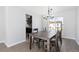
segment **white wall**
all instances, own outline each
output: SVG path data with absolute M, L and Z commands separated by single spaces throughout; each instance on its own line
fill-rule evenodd
M 78 10 L 76 9 L 77 8 L 72 6 L 72 7 L 67 7 L 67 6 L 66 7 L 58 7 L 58 8 L 53 8 L 56 9 L 56 10 L 54 10 L 54 14 L 57 17 L 58 16 L 58 17 L 64 17 L 64 30 L 63 30 L 63 36 L 65 38 L 73 39 L 76 40 L 79 43 L 79 7 L 77 7 L 78 8 Z M 39 16 L 43 14 L 44 15 L 46 14 L 47 15 L 47 7 L 42 7 L 45 8 L 44 10 L 40 10 L 41 12 L 38 12 L 39 9 L 42 9 L 40 8 L 38 9 L 38 8 L 35 7 L 34 9 L 33 8 L 31 9 L 31 7 L 29 7 L 27 8 L 25 7 L 26 10 L 29 8 L 29 10 L 28 11 L 26 11 L 26 14 L 28 13 L 29 14 L 33 16 L 33 28 L 37 27 L 36 28 L 39 28 L 41 31 L 43 28 L 42 28 L 42 25 L 44 26 L 44 24 L 40 23 L 40 20 L 41 22 L 43 21 L 41 21 L 41 16 Z M 31 11 L 34 11 L 34 13 L 32 12 Z M 43 13 L 42 12 L 45 12 L 45 14 Z M 36 15 L 35 13 L 37 13 Z M 56 13 L 56 12 L 58 12 Z M 33 10 L 32 9 L 33 9 Z M 30 11 L 29 11 L 30 10 Z M 57 11 L 56 11 L 57 10 Z M 55 12 L 56 11 L 56 12 Z M 42 13 L 42 14 L 41 14 Z M 40 14 L 40 15 L 39 14 Z M 41 26 L 40 26 L 41 25 Z
M 16 44 L 26 40 L 25 34 L 26 36 L 25 31 L 25 12 L 22 8 L 16 7 L 6 7 L 6 27 L 7 35 L 6 42 L 5 42 L 8 47 Z
M 41 15 L 34 13 L 30 11 L 26 8 L 25 10 L 25 14 L 33 15 L 32 16 L 32 28 L 38 28 L 38 31 L 41 31 L 42 26 L 41 21 Z M 36 11 L 38 11 L 37 9 Z M 27 25 L 27 24 L 26 23 L 26 25 Z
M 24 9 L 19 7 L 6 7 L 6 10 L 4 7 L 0 7 L 0 41 L 5 41 L 5 43 L 7 46 L 11 46 L 23 41 L 27 40 L 26 39 L 25 34 L 26 36 L 25 32 L 26 22 L 25 21 L 26 19 L 25 14 L 27 14 L 32 15 L 33 19 L 32 22 L 33 28 L 38 28 L 40 32 L 42 30 L 41 17 L 39 14 L 36 14 L 32 12 L 27 10 L 28 9 Z M 64 24 L 63 37 L 73 39 L 75 39 L 77 36 L 77 40 L 79 40 L 79 36 L 78 38 L 79 34 L 79 25 L 78 27 L 79 23 L 79 19 L 78 21 L 79 17 L 78 14 L 79 16 L 79 7 L 77 11 L 76 9 L 71 9 L 60 12 L 59 13 L 55 13 L 55 16 L 64 17 Z M 77 18 L 77 22 L 76 20 Z
M 4 42 L 6 36 L 5 25 L 5 7 L 1 7 L 0 5 L 0 42 Z
M 64 17 L 64 24 L 63 37 L 66 38 L 72 39 L 76 39 L 76 9 L 71 9 L 63 11 L 62 11 L 58 13 L 55 13 L 55 16 Z
M 41 15 L 33 14 L 32 26 L 32 28 L 38 28 L 38 31 L 41 31 L 41 26 L 42 28 L 41 24 L 42 26 L 40 16 Z
M 32 27 L 34 28 L 38 28 L 39 31 L 41 31 L 41 24 L 40 20 L 41 22 L 40 15 L 38 15 L 34 13 L 31 12 L 19 7 L 6 7 L 6 32 L 7 32 L 6 36 L 6 40 L 5 44 L 9 47 L 19 43 L 20 42 L 27 40 L 26 39 L 25 35 L 26 37 L 26 24 L 27 26 L 26 22 L 26 18 L 25 14 L 33 15 L 32 16 Z
M 77 18 L 76 25 L 77 23 L 76 32 L 76 38 L 77 40 L 76 41 L 79 45 L 79 6 L 77 9 Z

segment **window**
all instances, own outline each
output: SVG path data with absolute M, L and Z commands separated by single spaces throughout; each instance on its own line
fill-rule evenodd
M 62 17 L 59 17 L 55 18 L 49 18 L 48 25 L 49 23 L 49 31 L 58 30 L 62 30 L 62 28 L 63 18 Z

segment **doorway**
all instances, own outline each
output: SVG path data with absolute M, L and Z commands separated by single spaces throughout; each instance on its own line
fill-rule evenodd
M 32 15 L 30 15 L 26 14 L 26 38 L 29 38 L 29 33 L 32 33 Z

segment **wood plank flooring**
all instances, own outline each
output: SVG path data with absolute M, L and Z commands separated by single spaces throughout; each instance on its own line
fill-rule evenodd
M 44 52 L 43 49 L 39 49 L 35 46 L 31 49 L 33 50 L 29 50 L 29 46 L 27 41 L 22 43 L 21 43 L 17 45 L 13 46 L 9 48 L 4 45 L 6 44 L 0 43 L 0 52 Z M 70 39 L 63 39 L 63 44 L 62 45 L 61 52 L 79 52 L 79 47 L 75 41 Z

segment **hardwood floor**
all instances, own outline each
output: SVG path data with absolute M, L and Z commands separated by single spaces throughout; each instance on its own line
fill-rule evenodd
M 44 52 L 43 49 L 39 49 L 35 46 L 31 49 L 33 50 L 29 50 L 28 42 L 25 42 L 21 43 L 17 45 L 13 46 L 9 48 L 6 47 L 5 44 L 1 43 L 0 46 L 0 52 Z M 75 41 L 70 39 L 63 39 L 63 44 L 62 45 L 61 52 L 79 52 L 79 47 Z

